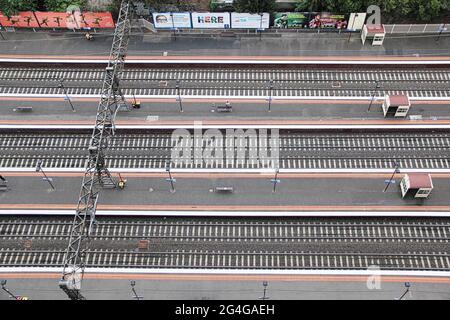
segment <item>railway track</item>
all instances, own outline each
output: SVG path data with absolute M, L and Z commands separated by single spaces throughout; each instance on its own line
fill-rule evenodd
M 85 261 L 86 267 L 99 268 L 138 268 L 205 269 L 293 270 L 323 269 L 338 270 L 364 270 L 376 266 L 383 270 L 414 271 L 449 271 L 450 257 L 448 253 L 437 252 L 427 253 L 420 252 L 394 253 L 356 253 L 352 252 L 344 253 L 319 253 L 299 251 L 235 251 L 179 250 L 144 252 L 117 250 L 99 250 L 87 250 Z M 0 266 L 5 267 L 62 267 L 65 250 L 18 250 L 6 248 L 0 248 Z
M 450 223 L 443 221 L 406 222 L 400 221 L 389 222 L 383 221 L 332 221 L 328 222 L 308 221 L 289 221 L 285 222 L 251 221 L 246 222 L 229 220 L 216 221 L 198 220 L 185 221 L 181 220 L 153 220 L 111 220 L 99 219 L 95 233 L 91 240 L 106 240 L 115 241 L 147 239 L 158 240 L 168 240 L 178 242 L 318 242 L 333 243 L 337 242 L 400 243 L 450 243 Z M 71 224 L 70 220 L 40 219 L 36 221 L 13 219 L 1 219 L 0 224 L 0 237 L 3 241 L 10 240 L 64 240 L 69 236 Z
M 361 132 L 310 132 L 280 131 L 278 143 L 279 147 L 279 167 L 283 169 L 345 169 L 349 168 L 376 169 L 392 168 L 394 160 L 399 162 L 401 168 L 422 169 L 446 169 L 450 167 L 449 147 L 450 143 L 450 134 L 444 131 L 429 132 L 389 131 L 365 133 Z M 172 168 L 221 168 L 225 169 L 244 168 L 260 169 L 272 167 L 277 152 L 270 153 L 270 148 L 258 148 L 262 142 L 255 132 L 251 132 L 244 138 L 227 139 L 225 135 L 214 140 L 194 138 L 192 134 L 190 139 L 172 139 L 172 130 L 156 132 L 149 131 L 136 133 L 118 132 L 111 145 L 106 159 L 110 168 L 147 169 L 163 169 L 167 160 L 172 160 Z M 86 133 L 74 132 L 4 132 L 0 133 L 0 167 L 11 168 L 34 168 L 38 159 L 43 161 L 43 165 L 48 168 L 84 168 L 90 136 Z M 194 162 L 192 145 L 201 145 L 204 156 L 202 161 Z M 222 148 L 223 155 L 210 153 L 217 146 Z
M 336 219 L 330 218 L 277 219 L 163 218 L 124 218 L 98 217 L 98 223 L 86 257 L 87 267 L 119 268 L 213 269 L 284 270 L 309 270 L 313 269 L 346 270 L 363 270 L 377 265 L 381 270 L 450 271 L 450 256 L 445 250 L 450 240 L 449 220 L 443 219 L 412 218 L 407 220 L 392 218 L 369 219 L 349 218 Z M 0 218 L 0 267 L 61 267 L 63 260 L 71 219 L 63 217 L 23 217 L 5 216 Z M 137 243 L 142 239 L 149 240 L 149 248 L 137 250 Z
M 386 94 L 407 94 L 412 98 L 450 98 L 450 71 L 429 69 L 407 70 L 332 70 L 326 69 L 302 70 L 212 69 L 129 69 L 124 72 L 122 87 L 124 95 L 149 96 L 208 96 L 241 97 L 245 96 L 302 97 L 371 97 L 374 93 L 376 97 L 382 97 Z M 88 69 L 0 68 L 0 94 L 13 95 L 64 95 L 66 90 L 68 95 L 100 95 L 103 76 L 103 69 Z M 58 87 L 60 79 L 64 79 L 65 91 Z M 380 88 L 375 91 L 375 81 L 379 81 Z M 177 79 L 179 83 L 179 91 L 176 87 Z M 270 80 L 274 82 L 270 91 Z

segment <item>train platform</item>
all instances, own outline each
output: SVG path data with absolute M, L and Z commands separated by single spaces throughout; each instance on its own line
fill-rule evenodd
M 155 35 L 151 34 L 136 34 L 131 36 L 128 53 L 129 57 L 137 56 L 141 57 L 148 56 L 181 56 L 190 57 L 197 56 L 201 57 L 212 56 L 235 56 L 258 57 L 269 56 L 296 57 L 315 56 L 319 57 L 334 56 L 346 59 L 362 56 L 375 57 L 397 57 L 401 59 L 415 57 L 419 59 L 430 57 L 448 56 L 448 47 L 450 47 L 450 36 L 443 35 L 436 41 L 437 35 L 417 35 L 413 36 L 395 35 L 387 35 L 383 46 L 362 45 L 359 34 L 342 34 L 325 32 L 320 34 L 314 33 L 284 34 L 280 37 L 274 38 L 270 37 L 254 38 L 241 38 L 217 37 L 199 38 L 179 35 L 175 38 L 169 33 Z M 6 40 L 0 40 L 0 52 L 4 55 L 27 55 L 31 53 L 35 55 L 58 56 L 108 56 L 113 35 L 103 34 L 94 35 L 95 41 L 86 41 L 83 34 L 72 33 L 63 33 L 58 35 L 43 33 L 4 33 Z
M 365 276 L 317 276 L 305 275 L 301 276 L 261 275 L 255 276 L 242 274 L 238 275 L 212 275 L 172 274 L 168 275 L 160 274 L 110 274 L 88 273 L 84 275 L 83 288 L 83 293 L 87 299 L 112 300 L 132 300 L 134 296 L 131 290 L 130 281 L 135 281 L 136 292 L 145 300 L 256 300 L 263 296 L 263 281 L 267 281 L 267 287 L 266 296 L 272 300 L 344 299 L 357 300 L 394 300 L 400 298 L 405 292 L 405 281 L 411 284 L 410 290 L 401 300 L 450 300 L 450 278 L 395 277 L 389 276 L 383 276 L 379 278 L 379 286 L 367 285 L 369 278 Z M 61 273 L 55 272 L 45 274 L 21 273 L 4 273 L 0 271 L 0 279 L 7 279 L 7 287 L 13 294 L 27 297 L 31 300 L 43 300 L 68 299 L 65 294 L 57 285 Z M 0 291 L 0 300 L 10 299 L 6 293 Z
M 167 173 L 125 173 L 121 176 L 128 181 L 125 189 L 106 189 L 102 191 L 98 207 L 98 214 L 161 215 L 169 214 L 178 215 L 265 215 L 304 216 L 325 214 L 366 216 L 371 214 L 407 216 L 414 212 L 425 217 L 433 212 L 437 216 L 447 216 L 450 211 L 450 202 L 448 195 L 450 188 L 449 174 L 432 174 L 434 189 L 431 196 L 427 200 L 402 199 L 399 187 L 402 174 L 397 174 L 385 193 L 384 189 L 391 174 L 297 174 L 281 173 L 274 193 L 273 174 L 221 174 L 217 173 L 205 174 L 193 174 L 172 172 L 172 176 L 176 181 L 172 190 Z M 59 214 L 72 214 L 77 202 L 82 178 L 82 173 L 69 173 L 53 172 L 49 169 L 45 174 L 53 179 L 54 189 L 36 172 L 3 172 L 8 181 L 8 190 L 0 192 L 0 213 L 5 214 Z M 223 192 L 222 188 L 232 188 L 231 192 Z
M 384 118 L 380 101 L 375 101 L 368 112 L 369 101 L 357 100 L 309 100 L 273 101 L 269 113 L 267 101 L 257 99 L 253 100 L 229 99 L 233 107 L 233 111 L 226 113 L 217 112 L 213 104 L 223 104 L 225 99 L 214 99 L 206 101 L 202 99 L 187 99 L 183 103 L 183 112 L 180 112 L 179 103 L 171 99 L 140 99 L 141 107 L 128 112 L 119 112 L 117 118 L 117 123 L 146 125 L 191 123 L 201 119 L 203 123 L 220 124 L 253 124 L 255 120 L 259 123 L 286 124 L 396 124 L 450 124 L 450 112 L 448 108 L 448 101 L 417 101 L 413 103 L 408 117 L 400 119 Z M 68 102 L 61 98 L 14 98 L 0 97 L 0 124 L 40 124 L 64 123 L 93 125 L 95 113 L 98 106 L 98 98 L 80 98 L 71 100 L 76 112 L 73 112 Z M 33 110 L 29 112 L 18 112 L 17 107 L 29 107 Z

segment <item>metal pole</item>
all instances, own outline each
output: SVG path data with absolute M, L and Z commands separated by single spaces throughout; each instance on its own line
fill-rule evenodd
M 438 36 L 436 40 L 436 42 L 438 42 L 443 31 L 445 31 L 445 27 L 446 23 L 443 23 L 440 27 Z
M 180 112 L 183 112 L 182 102 L 180 94 L 180 80 L 176 80 L 176 86 L 178 98 L 180 110 Z
M 176 41 L 176 35 L 174 21 L 173 13 L 170 13 L 171 18 L 172 22 L 173 29 L 174 41 Z
M 384 189 L 383 192 L 386 192 L 388 188 L 392 182 L 393 179 L 398 170 L 399 166 L 399 164 L 397 163 L 395 163 L 395 168 L 393 174 L 392 174 L 388 183 Z
M 55 190 L 56 190 L 50 179 L 52 178 L 49 179 L 42 168 L 40 168 L 40 170 L 44 176 L 46 181 L 48 181 L 48 182 L 54 191 Z
M 265 281 L 263 283 L 264 290 L 263 288 L 263 296 L 258 299 L 262 300 L 266 300 L 269 299 L 269 296 L 266 296 L 266 294 L 268 283 L 269 282 Z
M 275 176 L 273 182 L 273 193 L 277 192 L 276 191 L 276 186 L 278 182 L 278 178 L 276 177 L 278 177 L 279 169 L 276 169 L 275 174 Z
M 380 87 L 379 84 L 379 80 L 376 80 L 376 85 L 375 89 L 372 94 L 371 100 L 369 106 L 367 110 L 367 112 L 370 112 L 371 107 L 373 103 L 374 98 L 376 93 L 376 89 L 377 91 Z
M 174 181 L 174 180 L 171 175 L 171 163 L 170 161 L 166 161 L 166 171 L 168 172 L 170 184 L 171 184 L 171 192 L 173 193 L 175 192 Z
M 263 13 L 259 13 L 260 15 L 260 22 L 259 37 L 260 42 L 262 39 L 262 27 Z
M 406 282 L 405 284 L 406 290 L 400 297 L 395 300 L 402 300 L 406 294 L 410 291 L 410 286 L 411 286 L 409 282 Z
M 3 290 L 9 294 L 11 298 L 14 298 L 16 300 L 19 298 L 10 291 L 6 287 L 7 280 L 2 280 L 1 283 L 2 290 Z
M 273 81 L 271 78 L 269 81 L 269 99 L 268 112 L 271 112 L 271 105 L 272 95 L 273 85 Z
M 135 290 L 135 281 L 131 281 L 130 283 L 131 285 L 132 291 L 134 295 L 134 299 L 139 300 L 143 299 L 143 296 L 139 296 Z
M 171 188 L 172 192 L 175 191 L 173 181 L 170 170 L 168 172 L 171 185 Z
M 64 82 L 63 78 L 59 83 L 59 87 L 62 88 L 67 100 L 69 103 L 71 107 L 73 112 L 77 112 L 76 111 L 71 101 L 70 97 L 69 97 L 66 89 L 63 84 L 63 80 Z

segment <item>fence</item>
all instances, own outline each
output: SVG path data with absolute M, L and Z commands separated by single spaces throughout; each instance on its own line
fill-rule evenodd
M 394 24 L 392 25 L 384 25 L 385 30 L 386 34 L 393 34 L 397 33 L 406 34 L 431 33 L 439 33 L 442 28 L 442 33 L 447 33 L 449 32 L 448 28 L 445 28 L 445 25 L 441 24 Z

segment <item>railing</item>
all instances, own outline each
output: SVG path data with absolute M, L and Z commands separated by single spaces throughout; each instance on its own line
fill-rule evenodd
M 386 34 L 390 34 L 399 33 L 404 34 L 433 33 L 439 33 L 442 28 L 442 33 L 448 33 L 450 32 L 449 28 L 444 28 L 447 26 L 440 24 L 397 24 L 389 25 L 385 24 L 384 26 Z

